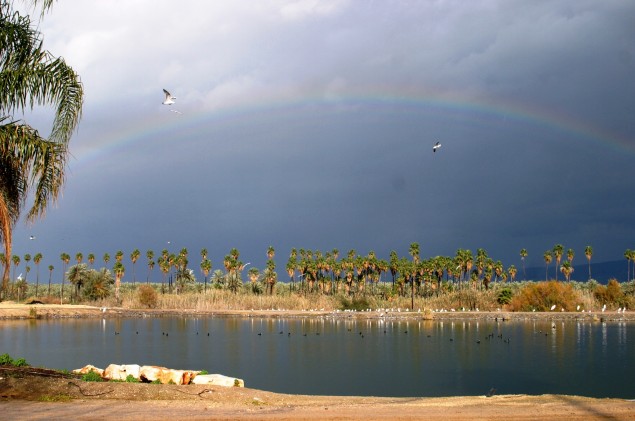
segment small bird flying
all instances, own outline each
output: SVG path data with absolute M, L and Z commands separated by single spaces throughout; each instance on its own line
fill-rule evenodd
M 165 98 L 162 104 L 165 105 L 171 105 L 175 103 L 175 101 L 176 97 L 174 97 L 165 89 L 163 89 L 164 95 L 165 93 Z
M 437 149 L 441 148 L 442 145 L 437 141 L 433 147 L 433 152 L 436 152 L 437 150 Z

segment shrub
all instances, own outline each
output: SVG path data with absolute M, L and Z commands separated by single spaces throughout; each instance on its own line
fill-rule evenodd
M 29 365 L 24 358 L 20 358 L 16 360 L 13 363 L 14 366 L 17 367 L 29 366 Z
M 365 310 L 371 307 L 367 299 L 365 298 L 353 298 L 352 300 L 341 296 L 340 303 L 340 310 L 353 310 L 360 311 Z
M 499 293 L 497 297 L 497 302 L 502 305 L 509 304 L 511 301 L 513 294 L 511 288 L 507 287 L 504 287 Z
M 149 308 L 153 308 L 157 307 L 158 299 L 157 293 L 154 288 L 149 285 L 141 285 L 138 289 L 138 296 L 140 304 Z
M 130 383 L 136 383 L 140 381 L 131 374 L 130 374 L 126 377 L 125 382 Z
M 98 373 L 94 371 L 90 371 L 82 376 L 82 380 L 86 381 L 87 382 L 99 382 L 103 381 L 102 377 Z
M 549 311 L 554 304 L 559 311 L 562 307 L 566 311 L 573 311 L 581 300 L 578 294 L 570 283 L 565 283 L 553 281 L 547 282 L 529 283 L 522 288 L 517 295 L 512 298 L 509 305 L 512 311 Z
M 606 286 L 600 285 L 595 286 L 593 293 L 595 299 L 601 304 L 611 305 L 619 307 L 627 307 L 632 308 L 633 299 L 622 291 L 621 285 L 616 279 L 611 279 Z
M 199 374 L 200 375 L 205 375 L 209 374 L 207 370 L 201 370 Z
M 13 365 L 13 360 L 8 353 L 7 353 L 0 355 L 0 365 Z

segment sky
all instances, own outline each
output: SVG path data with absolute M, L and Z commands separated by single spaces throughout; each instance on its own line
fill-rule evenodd
M 635 241 L 635 2 L 582 0 L 539 2 L 515 1 L 375 1 L 347 0 L 169 1 L 147 0 L 104 2 L 61 0 L 38 23 L 47 50 L 63 59 L 79 73 L 85 90 L 83 117 L 70 145 L 71 155 L 63 194 L 42 220 L 27 225 L 22 219 L 14 231 L 14 253 L 43 253 L 42 266 L 61 268 L 60 254 L 95 253 L 98 266 L 104 253 L 125 252 L 126 281 L 133 280 L 129 253 L 137 247 L 143 254 L 135 270 L 137 280 L 146 276 L 145 252 L 189 250 L 191 267 L 198 269 L 201 248 L 207 248 L 214 269 L 221 269 L 223 257 L 237 247 L 242 261 L 264 269 L 267 247 L 274 246 L 276 263 L 282 274 L 291 249 L 354 251 L 387 259 L 392 250 L 407 258 L 409 244 L 419 242 L 422 258 L 484 248 L 492 259 L 521 268 L 520 249 L 527 248 L 526 266 L 544 266 L 543 253 L 559 243 L 576 251 L 575 264 L 585 263 L 584 247 L 593 246 L 593 262 L 619 260 Z M 50 131 L 51 110 L 39 107 L 23 117 L 44 134 Z M 162 105 L 164 87 L 176 97 L 175 105 Z M 431 148 L 437 141 L 443 145 L 436 153 Z

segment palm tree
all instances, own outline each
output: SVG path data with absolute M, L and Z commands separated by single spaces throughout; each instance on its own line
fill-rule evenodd
M 137 261 L 140 255 L 140 251 L 139 250 L 135 248 L 131 253 L 130 258 L 132 262 L 133 268 L 133 286 L 134 286 L 136 281 L 135 268 L 136 261 Z
M 511 279 L 511 282 L 514 282 L 515 277 L 517 273 L 517 271 L 516 267 L 512 264 L 508 269 L 507 273 L 508 272 Z
M 43 257 L 42 253 L 37 252 L 33 258 L 34 263 L 36 266 L 36 289 L 35 294 L 36 298 L 38 296 L 39 282 L 39 266 Z
M 571 263 L 572 262 L 568 260 L 563 262 L 560 269 L 563 273 L 564 275 L 566 280 L 569 281 L 571 275 L 574 271 L 574 269 Z
M 119 250 L 115 253 L 115 258 L 116 262 L 121 263 L 124 255 L 123 251 Z
M 103 256 L 104 266 L 105 264 L 106 268 L 110 260 L 110 255 L 107 253 L 106 252 Z
M 551 263 L 553 258 L 551 250 L 548 250 L 544 252 L 543 256 L 546 266 L 546 270 L 545 281 L 548 281 L 548 267 L 550 263 Z
M 50 296 L 51 292 L 51 285 L 52 273 L 54 269 L 54 267 L 53 265 L 49 265 L 48 267 L 49 273 L 48 290 L 48 291 L 47 295 Z
M 589 280 L 592 278 L 591 273 L 591 259 L 593 254 L 593 250 L 591 246 L 589 245 L 588 244 L 585 248 L 585 256 L 587 257 L 588 263 Z
M 149 280 L 150 272 L 153 270 L 155 263 L 153 259 L 154 257 L 154 253 L 152 250 L 148 250 L 146 253 L 146 257 L 148 261 L 147 263 L 149 271 L 148 274 L 147 278 L 146 283 L 149 283 Z
M 269 246 L 267 249 L 267 257 L 269 260 L 273 258 L 275 255 L 275 250 L 273 246 Z
M 25 265 L 25 281 L 27 281 L 29 271 L 30 271 L 29 263 L 31 260 L 31 255 L 27 253 L 24 257 Z
M 571 248 L 570 247 L 567 251 L 567 258 L 568 260 L 572 265 L 575 254 L 574 250 Z
M 9 280 L 9 272 L 12 253 L 12 232 L 27 198 L 31 198 L 32 205 L 27 214 L 27 219 L 31 221 L 44 215 L 49 203 L 55 201 L 59 195 L 64 182 L 64 172 L 68 155 L 68 143 L 79 122 L 83 100 L 83 89 L 78 75 L 61 58 L 57 58 L 43 48 L 42 35 L 32 26 L 30 17 L 14 10 L 13 1 L 3 1 L 0 5 L 0 117 L 0 234 L 6 257 L 2 279 L 2 294 L 6 293 Z M 14 119 L 13 113 L 22 114 L 36 106 L 52 105 L 55 109 L 51 133 L 47 139 L 39 135 L 38 131 L 21 121 Z M 52 6 L 53 0 L 30 0 L 31 4 L 42 4 L 42 13 Z
M 201 258 L 203 260 L 207 259 L 208 255 L 208 250 L 206 248 L 202 248 L 200 252 Z
M 523 269 L 523 280 L 526 280 L 525 261 L 526 256 L 527 258 L 528 253 L 526 249 L 524 248 L 523 247 L 520 251 L 521 260 Z M 514 277 L 512 275 L 512 283 Z
M 18 255 L 14 255 L 10 257 L 14 266 L 13 274 L 13 278 L 15 281 L 16 277 L 16 271 L 21 261 L 21 259 Z
M 88 268 L 85 264 L 78 263 L 77 265 L 71 266 L 66 274 L 66 276 L 69 281 L 75 288 L 75 299 L 77 300 L 82 286 L 88 279 L 90 272 Z
M 70 260 L 70 255 L 66 253 L 61 253 L 60 258 L 63 264 L 62 277 L 62 281 L 60 297 L 60 304 L 63 304 L 64 286 L 66 268 Z
M 557 282 L 557 275 L 562 257 L 564 249 L 563 245 L 559 244 L 556 244 L 553 248 L 552 253 L 553 251 L 553 256 L 555 257 L 556 263 L 555 279 Z
M 121 280 L 123 277 L 125 273 L 125 268 L 123 264 L 119 261 L 117 261 L 114 265 L 113 267 L 113 271 L 115 275 L 115 298 L 118 304 L 119 302 L 120 304 L 120 290 Z
M 627 260 L 627 282 L 630 281 L 630 260 L 632 259 L 633 251 L 629 249 L 628 249 L 624 251 L 624 256 Z
M 204 291 L 206 292 L 208 276 L 212 268 L 212 264 L 210 260 L 206 258 L 204 258 L 201 263 L 200 266 L 202 274 L 203 272 L 204 278 Z

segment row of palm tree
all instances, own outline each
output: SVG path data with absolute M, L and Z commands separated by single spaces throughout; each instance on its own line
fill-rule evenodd
M 285 268 L 292 288 L 307 292 L 336 293 L 365 293 L 369 284 L 372 289 L 390 273 L 393 288 L 400 295 L 411 295 L 440 294 L 443 280 L 450 286 L 488 289 L 491 282 L 515 281 L 518 271 L 513 264 L 505 268 L 502 262 L 489 257 L 487 251 L 479 247 L 474 255 L 471 250 L 458 249 L 454 256 L 437 256 L 421 260 L 419 243 L 414 242 L 409 247 L 409 258 L 398 256 L 395 251 L 391 251 L 389 260 L 379 259 L 373 251 L 364 256 L 351 249 L 342 259 L 338 248 L 325 252 L 318 250 L 292 249 Z M 157 264 L 162 274 L 161 292 L 168 292 L 184 290 L 186 286 L 195 282 L 194 272 L 188 268 L 188 250 L 184 248 L 177 253 L 171 253 L 164 248 L 155 260 L 155 252 L 149 249 L 146 254 L 148 272 L 145 283 L 149 283 L 152 271 Z M 215 281 L 235 292 L 243 285 L 242 273 L 247 265 L 239 259 L 240 253 L 234 247 L 223 260 L 224 274 L 215 274 Z M 574 249 L 566 249 L 561 244 L 557 244 L 543 254 L 546 266 L 545 280 L 549 280 L 549 265 L 555 260 L 556 267 L 555 280 L 560 271 L 568 282 L 573 272 Z M 261 283 L 267 293 L 272 294 L 278 279 L 274 258 L 276 251 L 271 246 L 267 250 L 267 265 L 263 272 L 253 267 L 247 272 L 254 291 L 258 291 L 257 283 Z M 126 269 L 123 263 L 124 251 L 115 252 L 115 262 L 112 269 L 115 276 L 115 297 L 119 299 L 119 289 Z M 208 289 L 208 279 L 213 267 L 206 248 L 200 251 L 200 270 L 204 277 L 204 291 Z M 142 252 L 135 248 L 129 255 L 133 270 L 133 286 L 136 281 L 135 266 Z M 43 258 L 41 252 L 32 257 L 37 269 L 36 296 L 39 285 L 39 266 Z M 69 253 L 61 253 L 60 258 L 65 275 L 71 258 Z M 589 266 L 589 279 L 591 279 L 591 260 L 593 252 L 592 246 L 586 246 L 585 253 Z M 635 251 L 627 250 L 625 254 L 629 263 L 629 280 L 631 261 L 635 262 Z M 27 277 L 30 270 L 31 255 L 24 255 Z M 91 269 L 94 265 L 96 258 L 92 252 L 86 256 Z M 526 249 L 521 249 L 520 254 L 524 274 L 525 270 L 524 260 L 528 254 Z M 20 263 L 20 257 L 15 254 L 12 258 L 15 273 Z M 62 299 L 64 292 L 64 280 L 68 280 L 78 288 L 77 282 L 66 276 L 62 277 Z M 83 264 L 83 253 L 75 253 L 76 266 Z M 105 268 L 110 263 L 110 253 L 105 253 L 102 258 Z M 49 265 L 49 290 L 53 266 Z M 6 258 L 0 253 L 0 261 Z

